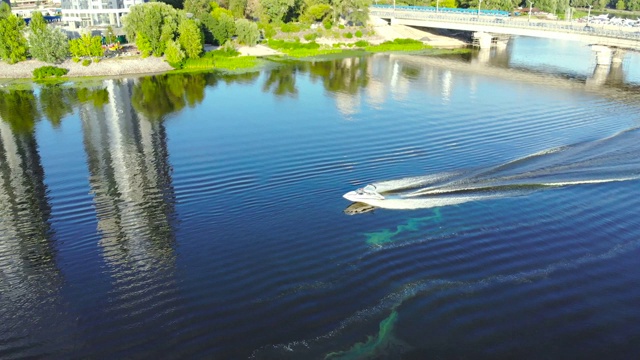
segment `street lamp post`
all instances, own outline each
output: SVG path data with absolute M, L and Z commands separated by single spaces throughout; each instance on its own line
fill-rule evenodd
M 478 18 L 480 17 L 480 13 L 482 0 L 479 0 L 478 11 Z
M 439 0 L 437 0 L 436 5 L 436 12 L 440 11 L 439 10 Z
M 588 13 L 587 22 L 587 26 L 589 26 L 590 20 L 590 13 L 592 6 L 593 5 L 589 5 Z
M 528 17 L 528 21 L 530 22 L 532 10 L 532 5 L 533 7 L 534 2 L 529 1 L 530 3 L 530 5 Z

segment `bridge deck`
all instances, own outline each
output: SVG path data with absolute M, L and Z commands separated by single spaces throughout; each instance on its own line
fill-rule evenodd
M 390 20 L 395 24 L 466 31 L 513 35 L 572 40 L 595 44 L 640 51 L 640 29 L 627 27 L 600 26 L 592 26 L 586 27 L 584 23 L 561 21 L 532 20 L 529 22 L 527 18 L 500 17 L 484 15 L 457 14 L 416 11 L 377 7 L 370 8 L 370 15 Z

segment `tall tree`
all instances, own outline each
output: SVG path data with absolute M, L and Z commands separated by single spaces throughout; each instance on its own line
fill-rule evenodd
M 176 9 L 183 9 L 183 0 L 159 0 L 160 2 L 165 3 Z
M 261 5 L 263 14 L 266 16 L 269 22 L 280 23 L 283 21 L 285 16 L 294 5 L 296 0 L 260 0 Z
M 245 10 L 247 6 L 247 0 L 229 0 L 229 9 L 232 13 L 235 18 L 243 18 L 245 13 Z
M 236 22 L 237 38 L 238 42 L 251 46 L 256 45 L 260 35 L 257 24 L 254 22 L 244 19 L 237 19 Z
M 25 27 L 24 21 L 20 18 L 13 14 L 4 18 L 0 18 L 0 59 L 8 62 L 12 64 L 26 59 L 28 46 L 27 41 L 22 32 Z
M 631 11 L 639 11 L 640 9 L 640 0 L 627 0 L 626 5 L 627 5 L 627 9 Z
M 203 36 L 200 28 L 196 21 L 185 18 L 182 19 L 178 28 L 179 36 L 178 42 L 184 50 L 188 58 L 197 58 L 203 52 Z
M 178 11 L 167 4 L 159 2 L 135 5 L 130 8 L 130 13 L 123 19 L 125 31 L 129 39 L 134 39 L 138 45 L 138 36 L 144 37 L 140 41 L 149 47 L 151 53 L 157 56 L 161 56 L 164 52 L 167 42 L 173 40 L 177 37 L 178 17 Z
M 29 51 L 32 57 L 48 63 L 59 63 L 65 60 L 69 52 L 69 45 L 67 36 L 58 28 L 52 28 L 48 26 L 41 12 L 37 11 L 32 14 L 33 15 L 29 24 L 30 35 L 28 39 Z
M 184 9 L 187 13 L 191 13 L 196 18 L 201 19 L 203 14 L 210 13 L 212 9 L 211 2 L 208 0 L 185 0 L 184 5 Z
M 8 17 L 10 14 L 11 16 L 11 10 L 10 6 L 6 3 L 0 0 L 0 19 L 2 19 Z
M 215 7 L 211 13 L 213 20 L 212 24 L 210 28 L 214 38 L 219 45 L 222 45 L 230 39 L 235 33 L 235 21 L 230 11 L 219 7 Z

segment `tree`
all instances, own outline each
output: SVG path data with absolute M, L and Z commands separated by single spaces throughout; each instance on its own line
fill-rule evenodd
M 260 1 L 261 0 L 247 0 L 247 4 L 245 10 L 245 15 L 250 18 L 255 19 L 257 19 L 261 17 L 262 11 L 262 7 Z
M 244 19 L 237 19 L 236 22 L 236 27 L 237 39 L 239 43 L 245 44 L 249 46 L 254 46 L 256 45 L 260 35 L 257 24 L 248 20 Z
M 178 28 L 179 36 L 178 41 L 180 45 L 185 52 L 188 58 L 197 58 L 203 52 L 203 36 L 199 26 L 194 20 L 188 19 L 185 17 L 180 23 Z
M 45 31 L 47 28 L 47 24 L 44 18 L 44 17 L 40 11 L 34 11 L 31 15 L 31 19 L 29 25 L 30 30 L 34 33 L 41 32 Z
M 247 6 L 247 0 L 229 0 L 229 9 L 232 13 L 235 18 L 243 18 L 244 16 L 245 10 Z
M 456 0 L 441 0 L 443 1 L 439 1 L 439 7 L 446 8 L 457 8 Z M 431 6 L 435 6 L 435 4 L 434 4 Z
M 29 50 L 32 57 L 48 63 L 61 63 L 66 59 L 69 53 L 69 42 L 66 34 L 61 29 L 57 28 L 54 29 L 48 28 L 44 33 L 32 34 L 29 38 Z
M 260 0 L 263 15 L 266 16 L 269 22 L 280 23 L 283 21 L 285 16 L 294 5 L 296 1 L 292 0 Z
M 369 14 L 368 10 L 371 5 L 371 0 L 332 0 L 333 16 L 333 22 L 337 24 L 339 17 L 343 17 L 348 21 L 354 24 L 366 24 Z
M 368 19 L 369 15 L 369 8 L 371 5 L 371 0 L 349 0 L 344 2 L 343 9 L 343 16 L 350 22 L 357 25 L 365 25 Z
M 627 5 L 627 9 L 631 11 L 639 11 L 640 9 L 640 0 L 627 0 L 626 5 Z
M 124 25 L 124 29 L 129 39 L 133 39 L 138 46 L 137 36 L 141 35 L 145 38 L 141 41 L 150 48 L 150 53 L 160 57 L 164 52 L 167 42 L 173 40 L 177 37 L 178 17 L 178 13 L 176 9 L 162 2 L 153 2 L 131 6 L 130 13 L 123 19 Z
M 182 9 L 183 7 L 183 0 L 159 0 L 163 3 L 165 3 L 170 6 L 176 9 Z
M 67 36 L 58 28 L 53 29 L 48 26 L 42 14 L 38 11 L 33 13 L 29 26 L 30 34 L 28 41 L 29 47 L 29 51 L 32 57 L 48 63 L 59 63 L 65 60 L 69 53 L 69 44 Z
M 315 4 L 308 7 L 300 19 L 301 21 L 309 23 L 324 20 L 331 12 L 331 6 L 327 4 Z
M 0 19 L 2 19 L 6 18 L 11 15 L 11 7 L 6 3 L 0 0 Z
M 212 12 L 213 21 L 211 25 L 210 30 L 218 44 L 222 45 L 230 39 L 235 33 L 235 21 L 233 17 L 229 11 L 222 8 L 216 7 Z
M 102 47 L 101 40 L 102 40 L 100 36 L 92 36 L 91 33 L 87 32 L 78 39 L 74 39 L 69 42 L 69 50 L 74 57 L 102 57 L 104 54 L 104 50 Z
M 26 60 L 27 50 L 27 41 L 22 32 L 25 26 L 24 20 L 12 14 L 4 18 L 0 18 L 0 59 L 4 60 L 11 64 L 21 61 Z
M 196 18 L 201 19 L 203 14 L 210 13 L 212 9 L 211 2 L 208 0 L 185 0 L 184 5 L 184 11 L 187 13 L 191 13 Z
M 626 7 L 625 2 L 622 0 L 618 0 L 616 4 L 616 9 L 620 10 L 624 10 Z
M 117 39 L 117 37 L 112 27 L 113 26 L 108 26 L 106 33 L 105 38 L 107 44 L 112 44 L 116 43 Z
M 481 9 L 502 10 L 511 11 L 521 3 L 519 0 L 483 0 L 482 2 Z M 535 0 L 535 7 L 541 9 L 545 9 L 545 11 L 554 12 L 555 6 L 555 2 L 551 7 L 544 4 L 548 3 L 558 1 L 556 0 Z M 479 5 L 479 0 L 471 0 L 466 2 L 469 8 L 477 9 Z M 465 0 L 460 1 L 461 6 L 465 4 Z

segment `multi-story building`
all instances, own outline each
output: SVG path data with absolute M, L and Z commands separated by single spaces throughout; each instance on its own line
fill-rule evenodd
M 132 5 L 141 4 L 149 0 L 62 0 L 61 4 L 63 15 L 69 21 L 80 23 L 79 26 L 110 25 L 120 26 L 120 16 L 128 11 L 117 11 L 120 10 L 129 9 Z

